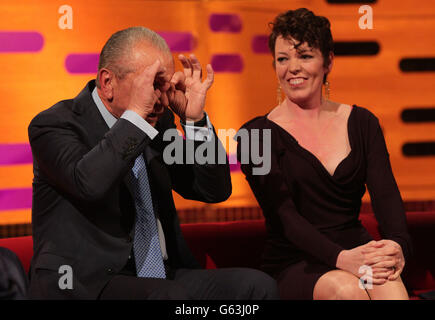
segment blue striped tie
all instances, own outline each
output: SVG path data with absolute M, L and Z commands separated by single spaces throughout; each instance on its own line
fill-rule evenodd
M 132 171 L 133 176 L 130 180 L 134 194 L 136 213 L 135 234 L 133 247 L 136 264 L 136 269 L 138 277 L 158 278 L 166 278 L 164 265 L 160 245 L 156 220 L 153 209 L 152 198 L 149 183 L 146 164 L 141 154 L 135 161 Z

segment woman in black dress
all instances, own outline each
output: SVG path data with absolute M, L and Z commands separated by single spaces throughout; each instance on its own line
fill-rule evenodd
M 365 108 L 334 102 L 322 95 L 322 84 L 327 84 L 327 75 L 331 71 L 333 59 L 333 42 L 328 19 L 315 15 L 307 9 L 299 9 L 281 14 L 274 21 L 269 43 L 280 88 L 285 93 L 285 99 L 266 115 L 255 118 L 241 127 L 245 130 L 270 130 L 271 169 L 267 175 L 255 175 L 253 163 L 242 164 L 242 169 L 264 213 L 268 235 L 263 258 L 263 269 L 277 279 L 282 299 L 409 299 L 400 276 L 406 260 L 411 252 L 411 247 L 402 200 L 392 172 L 383 134 L 376 116 Z M 362 197 L 366 190 L 367 186 L 383 240 L 375 242 L 358 219 Z M 238 157 L 243 160 L 243 149 L 239 142 Z

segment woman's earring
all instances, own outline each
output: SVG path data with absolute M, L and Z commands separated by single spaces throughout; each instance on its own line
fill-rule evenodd
M 279 83 L 278 82 L 277 93 L 277 100 L 279 106 L 282 102 L 282 98 L 281 87 Z
M 325 99 L 328 100 L 329 100 L 330 92 L 330 84 L 328 80 L 326 80 L 324 86 L 325 84 Z

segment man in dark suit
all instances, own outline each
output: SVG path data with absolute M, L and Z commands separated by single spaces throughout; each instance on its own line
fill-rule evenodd
M 201 81 L 201 65 L 195 56 L 179 57 L 185 72 L 174 72 L 173 58 L 164 40 L 151 30 L 141 27 L 134 27 L 114 33 L 104 46 L 100 56 L 97 80 L 90 81 L 75 99 L 61 101 L 37 115 L 29 125 L 29 138 L 34 159 L 33 204 L 32 212 L 34 255 L 31 265 L 29 294 L 31 298 L 125 299 L 274 299 L 278 297 L 274 280 L 260 271 L 248 269 L 201 270 L 183 238 L 172 196 L 172 189 L 185 198 L 211 203 L 223 201 L 231 195 L 231 183 L 228 163 L 208 163 L 203 165 L 186 161 L 198 147 L 208 144 L 216 149 L 222 147 L 204 110 L 206 94 L 213 81 L 213 69 L 207 65 L 207 78 Z M 162 137 L 166 130 L 175 128 L 173 111 L 180 117 L 187 138 L 178 137 L 175 141 L 185 147 L 190 140 L 195 150 L 182 149 L 184 162 L 169 163 L 164 157 L 164 149 L 170 144 Z

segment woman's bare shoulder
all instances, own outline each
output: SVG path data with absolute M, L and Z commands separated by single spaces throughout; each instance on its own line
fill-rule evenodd
M 333 101 L 328 101 L 328 102 L 325 109 L 328 111 L 331 111 L 337 114 L 343 114 L 350 113 L 351 109 L 352 111 L 352 106 L 348 104 L 344 103 L 337 102 Z

